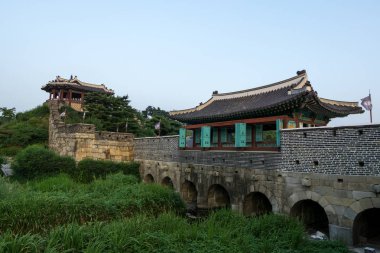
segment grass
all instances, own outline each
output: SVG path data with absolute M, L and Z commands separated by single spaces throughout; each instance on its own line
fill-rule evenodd
M 82 224 L 95 221 L 108 221 L 132 216 L 142 212 L 152 214 L 157 214 L 166 211 L 182 211 L 184 206 L 178 194 L 169 189 L 156 185 L 138 184 L 138 179 L 133 176 L 127 176 L 120 173 L 111 175 L 104 180 L 96 180 L 90 184 L 83 184 L 75 183 L 69 176 L 63 175 L 58 176 L 31 182 L 13 189 L 12 194 L 8 195 L 13 184 L 7 183 L 0 188 L 1 193 L 5 197 L 0 200 L 0 231 L 10 230 L 14 233 L 28 233 L 45 232 L 59 225 L 75 222 Z
M 187 252 L 191 253 L 200 252 L 256 252 L 260 253 L 273 252 L 287 252 L 312 253 L 317 252 L 328 253 L 348 253 L 347 249 L 341 244 L 334 242 L 312 242 L 305 240 L 301 225 L 297 221 L 283 216 L 273 215 L 264 216 L 258 219 L 245 217 L 227 210 L 222 210 L 214 213 L 207 219 L 201 222 L 191 223 L 175 214 L 171 213 L 164 213 L 156 217 L 144 214 L 125 219 L 109 222 L 96 222 L 84 225 L 74 224 L 69 224 L 57 227 L 44 235 L 27 234 L 23 235 L 13 235 L 7 231 L 0 240 L 0 252 Z
M 105 180 L 98 179 L 89 184 L 77 183 L 69 175 L 61 174 L 53 177 L 36 179 L 22 184 L 0 178 L 0 252 L 141 252 L 186 252 L 191 253 L 206 252 L 301 253 L 349 253 L 348 249 L 338 242 L 330 241 L 315 242 L 307 240 L 301 223 L 291 217 L 276 215 L 267 215 L 257 218 L 248 218 L 229 210 L 221 210 L 211 213 L 209 217 L 191 223 L 183 216 L 184 206 L 177 193 L 168 188 L 153 184 L 139 183 L 137 177 L 120 174 L 107 175 Z

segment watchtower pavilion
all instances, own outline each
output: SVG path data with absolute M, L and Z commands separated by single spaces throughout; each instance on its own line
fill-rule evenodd
M 70 79 L 66 79 L 59 76 L 55 79 L 49 82 L 40 89 L 50 93 L 49 100 L 59 100 L 67 104 L 77 111 L 82 111 L 82 106 L 84 101 L 84 97 L 86 93 L 91 92 L 100 92 L 108 94 L 114 94 L 113 90 L 109 89 L 103 84 L 93 84 L 81 81 L 75 76 L 71 76 Z

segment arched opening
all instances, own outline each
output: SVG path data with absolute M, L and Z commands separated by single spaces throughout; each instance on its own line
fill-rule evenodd
M 174 189 L 174 186 L 172 181 L 170 177 L 166 176 L 168 177 L 164 177 L 162 180 L 161 184 L 172 189 Z
M 148 174 L 144 176 L 144 182 L 147 183 L 154 183 L 154 177 L 150 174 Z
M 187 180 L 182 184 L 181 189 L 181 194 L 182 198 L 186 204 L 187 205 L 187 209 L 192 211 L 196 211 L 197 207 L 197 195 L 198 193 L 194 184 L 190 181 Z
M 363 244 L 378 246 L 380 246 L 380 208 L 370 208 L 359 213 L 356 217 L 354 221 L 353 228 L 353 241 L 354 245 Z
M 210 187 L 208 191 L 208 208 L 210 209 L 229 208 L 230 208 L 230 199 L 229 195 L 227 191 L 223 186 L 216 184 Z
M 243 207 L 243 214 L 246 216 L 258 216 L 272 212 L 272 206 L 269 200 L 263 193 L 259 192 L 253 192 L 249 194 L 244 198 Z
M 322 232 L 328 236 L 329 234 L 329 223 L 327 215 L 325 211 L 322 206 L 318 203 L 312 200 L 301 200 L 292 207 L 290 211 L 290 215 L 299 219 L 304 225 L 308 233 L 312 234 L 318 231 Z

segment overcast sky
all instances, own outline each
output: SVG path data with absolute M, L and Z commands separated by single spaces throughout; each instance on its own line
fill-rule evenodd
M 156 1 L 52 1 L 14 1 L 0 1 L 0 107 L 16 107 L 18 112 L 33 108 L 46 100 L 49 95 L 39 88 L 57 75 L 64 77 L 76 74 L 80 80 L 93 83 L 103 83 L 120 95 L 128 94 L 134 107 L 141 110 L 150 105 L 168 110 L 190 108 L 209 99 L 213 91 L 226 92 L 250 88 L 275 82 L 294 76 L 297 70 L 306 69 L 313 87 L 321 97 L 346 101 L 359 101 L 371 91 L 373 103 L 373 115 L 375 122 L 380 122 L 380 1 L 351 1 L 347 0 L 335 1 L 213 1 Z M 369 116 L 367 112 L 361 115 L 355 115 L 332 121 L 331 125 L 360 124 L 369 122 Z

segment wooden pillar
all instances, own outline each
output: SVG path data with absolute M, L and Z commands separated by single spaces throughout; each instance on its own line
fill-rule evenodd
M 69 105 L 71 106 L 72 98 L 72 91 L 70 88 L 69 91 L 68 95 L 69 97 L 68 96 L 69 101 Z
M 63 96 L 63 91 L 64 90 L 60 89 L 59 94 L 59 100 L 62 100 Z
M 81 101 L 83 104 L 84 100 L 84 94 L 85 93 L 81 92 Z
M 196 129 L 193 129 L 193 148 L 195 148 L 196 144 Z

